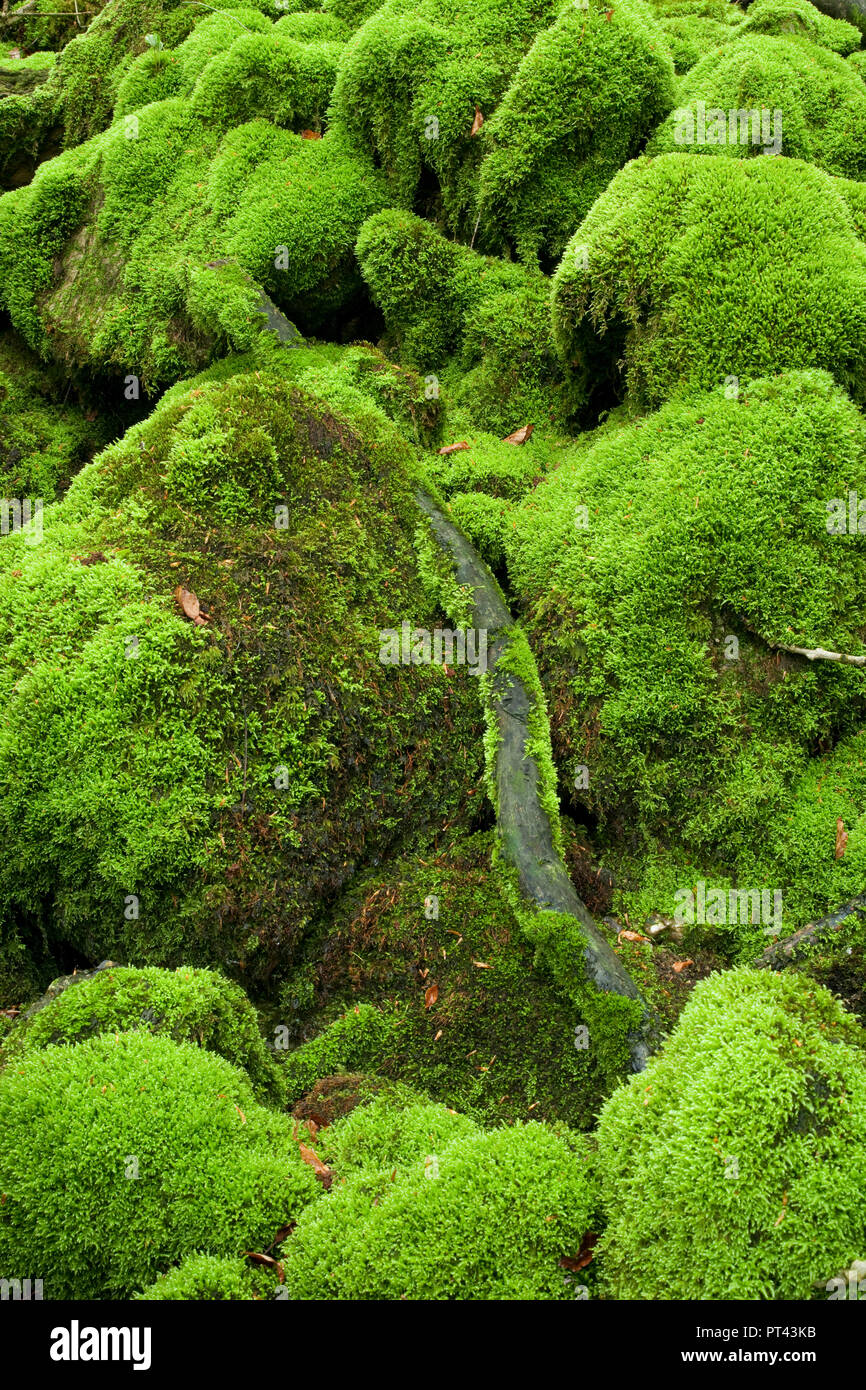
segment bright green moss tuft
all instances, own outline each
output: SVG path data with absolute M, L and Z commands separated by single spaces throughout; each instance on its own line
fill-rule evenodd
M 598 1129 L 600 1172 L 608 1225 L 599 1254 L 609 1295 L 617 1299 L 790 1300 L 827 1297 L 828 1281 L 862 1254 L 866 1237 L 861 1189 L 866 1143 L 866 1071 L 860 1033 L 828 992 L 797 977 L 741 970 L 713 976 L 698 985 L 662 1053 L 605 1104 Z
M 553 327 L 558 350 L 586 391 L 626 393 L 634 405 L 652 406 L 688 387 L 711 388 L 734 376 L 742 380 L 796 367 L 825 367 L 858 399 L 866 399 L 866 247 L 856 237 L 849 211 L 827 175 L 796 160 L 765 158 L 756 160 L 706 159 L 689 153 L 638 159 L 617 175 L 575 234 L 553 280 Z
M 131 1294 L 132 1300 L 155 1301 L 250 1301 L 274 1296 L 279 1286 L 276 1276 L 254 1266 L 247 1260 L 203 1254 L 192 1254 L 140 1292 Z
M 574 1297 L 559 1261 L 579 1248 L 594 1213 L 595 1195 L 582 1140 L 565 1132 L 558 1134 L 536 1123 L 479 1135 L 468 1134 L 403 1164 L 391 1165 L 336 1186 L 325 1199 L 302 1216 L 286 1250 L 286 1280 L 291 1298 L 460 1300 L 564 1299 Z
M 766 147 L 789 158 L 801 159 L 831 173 L 858 180 L 866 175 L 866 88 L 844 58 L 802 40 L 749 34 L 697 63 L 679 88 L 677 108 L 649 143 L 648 154 L 657 155 L 677 152 L 724 155 L 738 159 L 763 154 Z
M 292 1142 L 289 1120 L 257 1105 L 244 1074 L 221 1058 L 192 1045 L 138 1032 L 97 1037 L 70 1047 L 45 1048 L 0 1075 L 0 1185 L 7 1198 L 0 1209 L 0 1262 L 10 1278 L 42 1277 L 47 1298 L 124 1298 L 151 1280 L 167 1265 L 205 1247 L 215 1256 L 236 1256 L 246 1249 L 260 1249 L 318 1193 L 315 1178 Z
M 573 231 L 614 175 L 638 150 L 644 138 L 674 105 L 673 66 L 663 34 L 644 0 L 622 0 L 612 8 L 600 0 L 590 0 L 585 8 L 563 4 L 555 23 L 538 35 L 483 133 L 487 152 L 480 170 L 479 215 L 490 250 L 501 240 L 524 261 L 556 263 Z
M 842 55 L 850 54 L 860 47 L 861 36 L 857 26 L 823 13 L 808 0 L 754 0 L 739 30 L 740 34 L 751 33 L 804 37 L 815 43 Z
M 141 1029 L 180 1042 L 189 1041 L 219 1055 L 246 1072 L 260 1102 L 281 1104 L 285 1090 L 280 1072 L 267 1053 L 252 1006 L 240 987 L 212 971 L 182 968 L 174 972 L 151 968 L 139 970 L 120 968 L 100 972 L 93 978 L 66 990 L 31 1019 L 20 1023 L 2 1049 L 7 1062 L 53 1044 L 73 1044 L 95 1035 Z

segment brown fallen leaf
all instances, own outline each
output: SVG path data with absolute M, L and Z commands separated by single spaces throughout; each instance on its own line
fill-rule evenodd
M 457 451 L 464 450 L 468 450 L 470 446 L 467 441 L 461 441 L 439 449 L 437 453 L 441 456 L 445 456 Z
M 480 109 L 476 104 L 475 109 L 475 114 L 470 134 L 473 137 L 479 133 L 484 123 L 484 118 Z
M 318 140 L 322 139 L 321 133 L 306 129 L 301 131 L 302 138 L 310 140 Z
M 285 1281 L 285 1276 L 282 1264 L 271 1256 L 264 1253 L 245 1251 L 244 1255 L 257 1263 L 276 1269 L 278 1281 L 282 1285 Z
M 842 818 L 838 818 L 836 825 L 835 858 L 840 860 L 844 855 L 848 839 L 848 833 L 844 827 L 844 823 Z
M 107 557 L 100 551 L 95 551 L 83 557 L 79 557 L 79 563 L 83 565 L 88 566 L 100 563 L 107 563 Z
M 198 625 L 202 625 L 208 621 L 207 615 L 202 614 L 199 601 L 195 593 L 179 585 L 175 590 L 175 598 L 185 615 Z
M 504 437 L 503 442 L 508 442 L 517 445 L 523 445 L 529 438 L 534 430 L 534 425 L 528 424 L 510 434 Z
M 293 1233 L 297 1223 L 291 1222 L 278 1229 L 271 1244 L 267 1250 L 271 1250 L 284 1241 Z
M 334 1176 L 332 1170 L 320 1160 L 313 1150 L 300 1143 L 299 1145 L 300 1155 L 303 1161 L 313 1167 L 316 1176 L 326 1190 L 330 1189 Z
M 425 1009 L 429 1009 L 438 1002 L 439 992 L 438 984 L 432 983 L 425 992 Z
M 689 966 L 694 964 L 693 959 L 687 959 L 680 961 L 674 961 L 672 967 L 675 972 L 679 973 Z
M 305 1123 L 312 1139 L 315 1141 L 318 1133 L 318 1126 L 315 1120 L 311 1118 L 308 1118 Z
M 617 942 L 624 940 L 634 942 L 650 942 L 651 938 L 634 931 L 623 929 L 617 933 Z
M 562 1257 L 559 1262 L 560 1267 L 576 1273 L 588 1266 L 594 1258 L 594 1248 L 600 1238 L 594 1233 L 588 1230 L 582 1238 L 579 1251 L 577 1257 Z

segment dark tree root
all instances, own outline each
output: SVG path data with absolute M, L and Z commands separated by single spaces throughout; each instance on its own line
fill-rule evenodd
M 788 938 L 771 943 L 753 963 L 755 968 L 779 970 L 785 967 L 803 953 L 801 949 L 804 945 L 840 930 L 847 920 L 854 914 L 866 915 L 866 894 L 861 894 L 831 914 L 813 923 L 809 923 Z
M 657 1024 L 631 976 L 598 929 L 588 910 L 577 894 L 553 841 L 550 823 L 539 796 L 540 771 L 535 757 L 527 749 L 532 698 L 523 681 L 513 673 L 499 668 L 500 659 L 508 647 L 515 625 L 493 576 L 462 532 L 447 518 L 428 494 L 420 489 L 415 494 L 439 545 L 451 558 L 457 583 L 472 594 L 473 625 L 487 631 L 487 669 L 490 679 L 489 706 L 498 730 L 495 772 L 497 803 L 497 834 L 503 858 L 517 870 L 521 891 L 530 906 L 569 915 L 577 922 L 584 945 L 585 976 L 599 990 L 632 998 L 643 1005 L 644 1017 L 640 1030 L 630 1035 L 631 1069 L 642 1072 L 656 1042 Z

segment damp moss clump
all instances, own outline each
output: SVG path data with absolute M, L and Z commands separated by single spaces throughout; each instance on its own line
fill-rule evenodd
M 618 1299 L 727 1300 L 803 1300 L 826 1297 L 835 1275 L 862 1256 L 866 1233 L 860 1188 L 866 1143 L 866 1072 L 861 1031 L 826 990 L 795 976 L 734 970 L 698 983 L 671 1038 L 645 1071 L 614 1094 L 603 1108 L 597 1132 L 602 1195 L 608 1224 L 599 1253 L 608 1296 Z
M 221 1056 L 246 1072 L 260 1102 L 280 1104 L 286 1090 L 278 1069 L 266 1050 L 254 1009 L 241 988 L 215 972 L 182 967 L 174 972 L 155 968 L 133 969 L 121 967 L 102 971 L 89 980 L 68 989 L 28 1020 L 23 1020 L 3 1044 L 3 1056 L 7 1065 L 20 1056 L 57 1044 L 74 1044 L 96 1035 L 141 1029 L 180 1042 L 189 1041 Z
M 803 40 L 748 35 L 700 61 L 680 84 L 676 109 L 651 140 L 648 151 L 652 155 L 683 152 L 745 158 L 770 152 L 805 161 L 832 174 L 854 179 L 866 177 L 866 86 L 842 57 Z
M 624 0 L 612 7 L 599 0 L 589 0 L 585 6 L 561 5 L 555 21 L 538 35 L 491 118 L 485 124 L 482 137 L 486 152 L 479 174 L 479 226 L 484 228 L 484 242 L 492 251 L 503 245 L 528 264 L 555 265 L 574 229 L 617 171 L 637 153 L 646 137 L 675 104 L 673 64 L 664 34 L 644 0 Z
M 423 1125 L 430 1128 L 425 1151 L 335 1184 L 325 1199 L 305 1212 L 285 1249 L 286 1284 L 291 1298 L 453 1300 L 554 1300 L 574 1297 L 561 1260 L 577 1252 L 593 1218 L 596 1196 L 583 1137 L 534 1123 L 453 1138 L 436 1148 L 443 1130 L 424 1112 Z M 416 1116 L 408 1110 L 402 1124 L 412 1124 Z M 354 1114 L 334 1127 L 352 1124 Z
M 279 1287 L 277 1276 L 253 1265 L 248 1260 L 197 1253 L 189 1256 L 139 1292 L 131 1294 L 132 1300 L 153 1301 L 253 1301 L 273 1298 Z
M 442 381 L 449 404 L 449 420 L 463 428 L 468 420 L 475 428 L 504 435 L 528 423 L 550 425 L 567 413 L 559 369 L 549 329 L 549 280 L 540 271 L 478 253 L 445 237 L 430 223 L 412 213 L 391 208 L 371 217 L 362 227 L 355 247 L 360 269 L 371 296 L 385 318 L 385 343 L 402 361 Z
M 689 388 L 723 386 L 728 378 L 746 379 L 791 368 L 824 367 L 859 401 L 866 389 L 866 246 L 856 236 L 849 210 L 827 174 L 795 159 L 707 159 L 693 153 L 637 158 L 615 177 L 574 235 L 553 280 L 553 325 L 557 346 L 572 375 L 591 399 L 614 394 L 639 409 L 650 408 Z
M 554 752 L 563 788 L 599 820 L 599 840 L 610 856 L 623 855 L 620 888 L 646 887 L 660 844 L 674 855 L 663 902 L 640 899 L 645 909 L 674 912 L 677 894 L 718 872 L 727 887 L 782 891 L 791 931 L 810 913 L 832 910 L 857 890 L 857 825 L 864 810 L 859 741 L 866 691 L 858 666 L 802 657 L 786 647 L 863 654 L 864 538 L 849 530 L 850 494 L 866 495 L 866 433 L 858 411 L 825 373 L 805 372 L 737 384 L 668 404 L 657 414 L 603 433 L 593 448 L 578 448 L 513 511 L 508 570 L 523 603 L 551 715 Z M 834 856 L 837 810 L 852 828 L 851 860 Z M 739 943 L 756 955 L 767 941 L 754 918 Z M 743 923 L 713 916 L 732 946 Z
M 38 1050 L 0 1075 L 0 1186 L 6 1197 L 0 1211 L 0 1259 L 10 1278 L 41 1277 L 51 1298 L 124 1298 L 155 1278 L 165 1266 L 201 1249 L 223 1258 L 265 1248 L 321 1189 L 293 1143 L 288 1119 L 257 1104 L 245 1074 L 222 1058 L 199 1047 L 139 1031 Z
M 358 396 L 344 414 L 276 375 L 254 372 L 175 389 L 150 418 L 80 471 L 63 501 L 45 512 L 44 536 L 33 546 L 22 534 L 6 537 L 0 559 L 1 690 L 6 709 L 0 744 L 4 856 L 0 875 L 3 950 L 28 941 L 37 959 L 63 941 L 90 957 L 138 965 L 216 965 L 253 984 L 288 966 L 294 942 L 356 872 L 429 824 L 434 788 L 437 818 L 471 821 L 481 762 L 478 693 L 465 665 L 447 675 L 441 664 L 383 665 L 381 633 L 442 622 L 421 581 L 414 540 L 418 519 L 409 446 L 385 416 Z

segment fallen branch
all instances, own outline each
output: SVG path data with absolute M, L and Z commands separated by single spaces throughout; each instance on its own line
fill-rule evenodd
M 810 944 L 819 938 L 832 932 L 838 932 L 849 918 L 854 914 L 866 915 L 866 894 L 861 894 L 833 913 L 813 923 L 808 924 L 787 938 L 772 942 L 752 964 L 758 969 L 781 969 L 791 963 L 801 951 L 804 944 Z
M 824 660 L 849 664 L 859 667 L 866 667 L 866 655 L 853 655 L 845 653 L 833 652 L 819 647 L 810 649 L 770 642 L 768 639 L 764 639 L 769 646 L 787 653 L 801 656 L 811 661 Z

